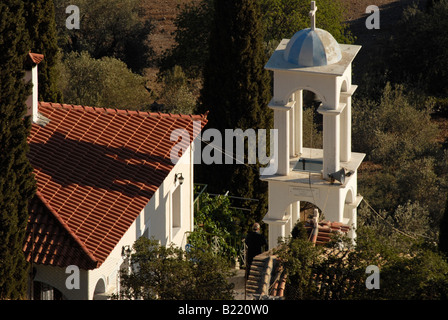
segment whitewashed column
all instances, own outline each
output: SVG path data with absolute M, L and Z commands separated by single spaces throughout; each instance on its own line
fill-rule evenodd
M 289 175 L 289 158 L 290 154 L 289 149 L 290 149 L 289 136 L 289 129 L 290 125 L 289 116 L 289 108 L 285 106 L 278 105 L 272 108 L 274 109 L 274 128 L 278 130 L 278 169 L 277 174 L 282 175 Z
M 323 178 L 328 180 L 329 179 L 328 175 L 340 170 L 340 115 L 335 112 L 320 112 L 323 113 Z
M 295 134 L 294 132 L 295 138 L 295 152 L 299 155 L 303 153 L 303 90 L 298 90 L 295 94 L 295 106 L 294 110 L 295 114 Z

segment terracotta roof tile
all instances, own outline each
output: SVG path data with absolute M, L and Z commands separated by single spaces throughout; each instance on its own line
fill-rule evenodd
M 350 226 L 343 224 L 339 222 L 330 222 L 325 220 L 318 223 L 318 232 L 316 244 L 320 245 L 324 245 L 330 242 L 333 236 L 337 233 L 346 233 L 350 230 Z M 271 277 L 274 277 L 270 286 L 269 295 L 276 297 L 283 297 L 288 275 L 281 263 L 280 262 L 272 272 Z M 312 239 L 311 235 L 314 225 L 313 221 L 314 220 L 310 219 L 305 222 L 305 229 L 307 230 L 310 241 Z M 317 279 L 318 275 L 314 273 L 313 278 Z
M 85 249 L 76 237 L 68 230 L 66 225 L 51 211 L 42 199 L 39 191 L 36 196 L 30 203 L 30 214 L 27 229 L 25 243 L 23 249 L 28 261 L 39 264 L 47 264 L 60 267 L 65 267 L 72 264 L 75 264 L 84 269 L 91 269 L 96 267 L 97 263 L 93 257 Z
M 331 241 L 332 237 L 337 233 L 343 233 L 347 234 L 350 230 L 350 226 L 343 224 L 339 222 L 330 222 L 325 220 L 318 223 L 318 232 L 317 237 L 316 244 L 321 245 L 325 244 Z M 310 236 L 313 229 L 313 221 L 310 219 L 305 222 L 305 228 L 307 231 Z
M 201 121 L 201 128 L 207 123 L 206 116 L 179 115 L 90 107 L 52 103 L 39 102 L 39 112 L 51 121 L 45 126 L 34 124 L 28 139 L 30 150 L 29 159 L 33 166 L 41 201 L 47 208 L 46 214 L 54 214 L 53 218 L 46 218 L 60 221 L 65 227 L 65 236 L 72 236 L 74 242 L 78 241 L 84 255 L 101 264 L 136 218 L 174 166 L 169 157 L 171 149 L 177 142 L 170 141 L 171 130 L 179 128 L 187 129 L 193 141 L 193 121 Z M 52 264 L 59 259 L 73 262 L 75 255 L 64 259 L 53 252 L 56 257 L 45 257 L 45 249 L 37 261 L 47 264 Z M 44 218 L 40 215 L 33 218 L 37 221 Z M 28 254 L 31 243 L 27 242 L 26 246 Z M 72 255 L 69 249 L 64 255 Z M 59 248 L 65 244 L 59 241 Z M 42 249 L 46 240 L 42 239 Z

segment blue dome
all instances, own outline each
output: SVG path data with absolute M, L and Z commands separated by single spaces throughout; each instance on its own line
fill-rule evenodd
M 312 67 L 332 64 L 340 61 L 342 56 L 340 46 L 331 34 L 324 30 L 317 28 L 313 30 L 311 28 L 307 28 L 296 33 L 289 41 L 284 51 L 284 59 L 289 62 L 299 67 Z

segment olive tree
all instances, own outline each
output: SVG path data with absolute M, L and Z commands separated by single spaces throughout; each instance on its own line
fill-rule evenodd
M 188 251 L 184 251 L 180 248 L 173 245 L 163 246 L 157 240 L 141 237 L 133 244 L 133 252 L 128 254 L 129 268 L 122 268 L 121 273 L 120 294 L 113 297 L 117 299 L 140 299 L 149 300 L 153 299 L 166 300 L 208 300 L 233 299 L 233 285 L 226 280 L 233 274 L 229 266 L 222 258 L 207 251 L 192 249 Z

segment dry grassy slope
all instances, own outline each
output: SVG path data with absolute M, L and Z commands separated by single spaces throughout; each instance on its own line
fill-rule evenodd
M 366 8 L 370 5 L 376 5 L 381 9 L 391 5 L 396 6 L 400 4 L 400 2 L 405 2 L 398 0 L 340 0 L 347 9 L 346 11 L 345 18 L 348 21 L 352 21 L 364 17 Z
M 349 25 L 352 32 L 356 37 L 355 43 L 363 46 L 363 47 L 356 59 L 356 64 L 361 65 L 365 60 L 370 58 L 371 51 L 370 49 L 375 46 L 378 40 L 384 38 L 388 38 L 391 32 L 401 17 L 404 8 L 412 4 L 415 0 L 340 0 L 346 8 L 345 19 Z M 374 29 L 370 30 L 365 27 L 366 20 L 370 13 L 365 13 L 366 9 L 369 5 L 376 5 L 380 10 L 380 29 L 378 30 Z M 421 0 L 420 2 L 422 6 L 426 3 L 426 0 Z
M 175 31 L 174 20 L 179 11 L 178 7 L 193 1 L 194 0 L 145 0 L 143 7 L 146 11 L 147 16 L 153 23 L 155 27 L 149 39 L 152 47 L 155 52 L 156 57 L 160 57 L 163 53 L 174 45 L 174 41 L 173 32 Z M 148 79 L 148 83 L 147 85 L 156 91 L 159 89 L 159 85 L 156 80 L 158 69 L 154 67 L 147 69 L 146 75 Z
M 153 48 L 158 55 L 162 53 L 165 50 L 170 48 L 174 44 L 174 40 L 172 34 L 175 31 L 174 20 L 178 12 L 178 6 L 182 6 L 183 4 L 192 2 L 192 0 L 146 0 L 144 6 L 148 16 L 153 22 L 155 26 L 153 33 L 150 38 Z

